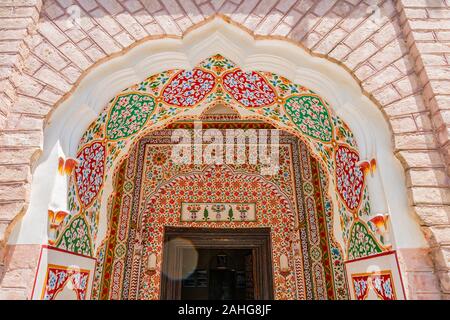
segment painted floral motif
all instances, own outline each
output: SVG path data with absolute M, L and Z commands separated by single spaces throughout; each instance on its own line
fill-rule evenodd
M 383 251 L 382 247 L 379 245 L 373 235 L 369 232 L 367 228 L 362 222 L 358 221 L 353 224 L 350 234 L 350 239 L 348 253 L 348 259 L 351 260 L 379 253 Z
M 199 69 L 195 69 L 192 71 L 182 71 L 175 76 L 164 89 L 162 96 L 166 103 L 180 107 L 192 107 L 201 101 L 211 92 L 215 85 L 215 79 L 214 75 L 206 71 Z
M 163 232 L 162 226 L 166 225 L 179 226 L 194 224 L 199 227 L 224 227 L 225 222 L 227 228 L 246 227 L 259 227 L 271 225 L 273 232 L 272 236 L 274 272 L 275 276 L 279 273 L 278 256 L 284 246 L 288 245 L 288 230 L 293 227 L 293 213 L 288 201 L 275 185 L 267 181 L 259 175 L 235 172 L 225 166 L 212 166 L 201 172 L 192 172 L 186 175 L 181 175 L 160 187 L 148 200 L 143 213 L 142 230 L 142 239 L 146 239 L 144 243 L 144 262 L 148 252 L 161 252 L 162 248 Z M 181 208 L 181 203 L 187 201 L 198 203 L 203 203 L 207 200 L 213 203 L 234 203 L 237 198 L 244 203 L 255 203 L 256 211 L 259 216 L 255 221 L 233 221 L 214 223 L 212 218 L 204 221 L 184 222 L 180 221 L 179 215 Z M 151 275 L 142 275 L 141 286 L 139 290 L 139 299 L 157 299 L 160 285 L 160 270 L 158 266 L 156 273 Z M 295 279 L 293 273 L 288 278 L 283 280 L 275 278 L 275 293 L 278 298 L 292 299 L 296 298 L 295 287 Z M 209 215 L 216 215 L 215 209 L 212 205 L 209 209 Z
M 393 286 L 393 281 L 392 276 L 389 272 L 389 274 L 379 275 L 372 277 L 372 284 L 378 296 L 383 300 L 396 300 L 395 292 Z
M 100 142 L 95 142 L 83 148 L 79 153 L 77 157 L 79 164 L 75 170 L 75 178 L 78 196 L 80 201 L 85 207 L 89 206 L 97 195 L 103 184 L 105 165 L 105 146 Z
M 169 80 L 171 76 L 175 74 L 178 70 L 167 70 L 167 71 L 156 74 L 149 77 L 147 79 L 140 83 L 130 88 L 132 90 L 136 90 L 136 91 L 149 93 L 155 96 L 159 95 L 160 92 L 162 88 Z
M 305 87 L 296 84 L 283 77 L 273 73 L 267 72 L 259 72 L 276 90 L 279 97 L 285 98 L 294 95 L 304 94 L 308 94 L 313 93 Z
M 72 220 L 68 227 L 62 234 L 56 244 L 57 247 L 76 253 L 85 255 L 90 256 L 92 255 L 92 251 L 90 238 L 90 234 L 87 223 L 81 215 L 79 215 Z
M 335 115 L 327 103 L 310 90 L 285 78 L 269 72 L 257 72 L 243 73 L 234 63 L 219 54 L 202 61 L 194 71 L 170 70 L 153 75 L 142 82 L 123 90 L 116 98 L 112 100 L 84 134 L 79 146 L 79 164 L 69 182 L 69 203 L 70 216 L 61 223 L 61 233 L 69 227 L 68 223 L 73 215 L 83 211 L 91 234 L 87 233 L 86 238 L 95 239 L 100 207 L 94 204 L 102 191 L 103 184 L 112 168 L 116 165 L 122 151 L 131 145 L 138 133 L 161 123 L 161 121 L 173 119 L 187 108 L 193 108 L 201 104 L 226 103 L 233 107 L 247 107 L 258 119 L 262 118 L 297 136 L 309 145 L 315 158 L 323 162 L 324 167 L 337 187 L 336 200 L 346 249 L 350 238 L 350 229 L 357 214 L 364 223 L 370 218 L 369 200 L 359 170 L 354 164 L 358 156 L 356 142 L 351 131 L 341 119 Z M 160 164 L 161 171 L 154 166 L 147 174 L 156 178 L 148 181 L 158 183 L 169 177 L 173 168 L 160 156 L 153 159 Z M 130 99 L 136 96 L 148 105 L 144 111 L 133 104 L 120 105 L 119 98 Z M 278 176 L 279 184 L 283 183 L 283 188 L 291 188 Z M 344 155 L 351 159 L 337 163 Z M 336 144 L 348 149 L 335 150 Z M 144 192 L 149 191 L 153 186 L 146 185 Z
M 139 131 L 145 124 L 149 116 L 153 111 L 155 107 L 154 99 L 150 96 L 142 93 L 125 93 L 127 94 L 122 94 L 115 98 L 110 112 L 106 126 L 106 134 L 109 140 L 115 140 L 129 137 Z
M 100 196 L 93 201 L 93 202 L 91 206 L 84 211 L 84 217 L 89 227 L 89 234 L 92 235 L 92 238 L 95 243 L 98 227 L 99 213 L 101 205 L 100 206 L 101 202 Z
M 173 132 L 169 129 L 155 132 L 141 140 L 135 150 L 130 153 L 130 158 L 116 173 L 118 178 L 116 186 L 117 194 L 111 212 L 111 232 L 116 235 L 108 240 L 102 280 L 100 299 L 119 297 L 126 299 L 147 298 L 157 298 L 159 294 L 152 289 L 159 288 L 159 275 L 150 276 L 151 280 L 135 278 L 135 272 L 141 266 L 138 262 L 144 259 L 135 252 L 161 252 L 163 232 L 163 226 L 230 227 L 254 227 L 269 226 L 276 229 L 273 234 L 274 251 L 282 243 L 299 242 L 293 254 L 283 249 L 280 253 L 284 252 L 292 263 L 292 272 L 285 278 L 275 272 L 276 299 L 312 299 L 318 297 L 324 299 L 344 299 L 348 296 L 343 263 L 343 254 L 330 241 L 327 246 L 327 235 L 333 228 L 333 223 L 326 225 L 322 217 L 329 216 L 332 221 L 331 206 L 326 203 L 326 210 L 321 204 L 312 202 L 310 210 L 304 210 L 302 193 L 301 170 L 309 178 L 312 191 L 321 192 L 317 182 L 319 164 L 309 153 L 306 147 L 295 138 L 282 133 L 280 149 L 280 174 L 266 177 L 260 178 L 257 164 L 232 165 L 223 169 L 223 176 L 212 174 L 221 170 L 205 170 L 206 165 L 177 165 L 170 161 L 170 137 Z M 281 191 L 288 199 L 287 204 L 297 202 L 299 206 L 296 213 L 300 221 L 309 220 L 307 228 L 303 227 L 298 232 L 291 232 L 292 223 L 294 218 L 290 213 L 274 208 L 283 204 L 278 204 L 273 194 L 271 185 L 276 186 L 276 195 Z M 244 213 L 246 219 L 250 220 L 246 206 L 239 208 L 233 205 L 231 214 L 229 205 L 234 200 L 243 201 L 257 201 L 257 221 L 239 221 L 238 216 Z M 141 203 L 140 207 L 144 208 L 145 199 L 155 198 L 159 200 L 142 213 L 143 223 L 138 222 L 136 204 Z M 186 222 L 178 217 L 183 206 L 183 201 L 188 201 Z M 144 229 L 145 235 L 137 236 L 133 225 L 145 225 Z M 208 218 L 205 222 L 204 203 L 210 201 L 217 201 L 208 206 Z M 136 237 L 146 239 L 137 250 L 135 246 Z M 115 277 L 119 278 L 121 272 L 122 282 L 117 286 L 112 282 Z M 309 231 L 314 229 L 316 242 L 310 241 Z M 122 261 L 126 267 L 122 269 L 115 267 L 117 261 Z M 216 222 L 217 214 L 226 221 Z M 213 204 L 225 204 L 225 209 L 215 206 Z M 257 181 L 261 179 L 269 183 L 261 185 Z M 315 175 L 311 171 L 313 162 L 315 167 Z M 300 155 L 298 143 L 303 146 Z M 314 258 L 313 267 L 309 252 Z M 319 242 L 318 231 L 323 240 Z M 244 177 L 238 179 L 232 175 Z M 262 198 L 256 195 L 265 194 Z M 166 155 L 162 161 L 162 154 Z
M 395 288 L 393 287 L 394 283 L 391 272 L 389 271 L 383 271 L 373 274 L 356 274 L 352 275 L 352 282 L 355 296 L 357 300 L 366 300 L 369 295 L 369 291 L 373 290 L 377 297 L 381 300 L 396 300 Z
M 297 96 L 293 96 L 287 99 L 285 105 L 286 110 L 291 119 L 300 131 L 311 137 L 327 142 L 331 141 L 332 137 L 332 126 L 329 113 L 324 104 L 319 97 L 312 95 L 301 95 Z
M 369 287 L 368 276 L 357 276 L 353 275 L 352 278 L 352 282 L 356 299 L 359 300 L 365 300 L 367 296 Z
M 109 109 L 105 108 L 99 116 L 95 122 L 91 123 L 87 130 L 84 133 L 79 143 L 79 146 L 84 146 L 89 143 L 95 140 L 101 140 L 105 137 L 105 133 L 103 129 L 106 122 L 107 116 L 108 118 Z
M 340 145 L 337 150 L 335 156 L 335 163 L 336 167 L 335 171 L 336 179 L 336 185 L 338 192 L 348 209 L 353 210 L 357 209 L 360 205 L 364 186 L 364 175 L 357 163 L 359 162 L 359 157 L 358 153 L 343 145 Z
M 323 282 L 325 283 L 328 299 L 348 299 L 348 291 L 345 279 L 344 265 L 341 252 L 334 238 L 333 232 L 330 232 L 333 228 L 331 205 L 327 195 L 328 183 L 325 177 L 318 161 L 311 157 L 311 169 L 313 176 L 312 182 L 314 186 L 313 198 L 316 203 L 317 221 L 319 236 L 319 241 L 321 252 L 321 264 L 325 278 Z
M 221 75 L 224 71 L 229 70 L 235 67 L 235 64 L 231 61 L 220 55 L 215 55 L 211 57 L 206 59 L 201 63 L 201 67 L 208 70 L 215 72 L 216 75 Z
M 246 107 L 257 108 L 273 104 L 276 98 L 276 94 L 264 78 L 256 72 L 253 71 L 249 72 L 243 72 L 240 68 L 228 73 L 223 76 L 223 86 L 237 101 Z
M 343 120 L 335 115 L 331 117 L 335 128 L 335 139 L 340 143 L 346 144 L 350 146 L 356 146 L 356 141 L 353 134 L 350 129 L 345 122 L 341 121 Z
M 50 209 L 48 211 L 48 242 L 50 245 L 54 245 L 55 241 L 59 234 L 61 224 L 68 215 L 68 212 L 64 211 L 56 211 L 56 212 Z
M 49 265 L 47 271 L 47 278 L 45 288 L 41 298 L 44 300 L 54 300 L 60 291 L 61 292 L 70 280 L 71 288 L 75 293 L 77 297 L 77 300 L 85 300 L 86 298 L 87 289 L 89 276 L 89 270 L 69 269 L 63 266 Z
M 230 222 L 235 221 L 237 222 L 256 221 L 255 203 L 203 203 L 183 202 L 181 205 L 181 209 L 180 220 L 184 222 L 220 222 L 228 221 Z

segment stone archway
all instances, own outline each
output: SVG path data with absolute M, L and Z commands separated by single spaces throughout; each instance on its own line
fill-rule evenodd
M 371 137 L 365 130 L 371 129 L 375 122 L 380 123 L 376 121 L 369 121 L 366 119 L 365 121 L 361 121 L 362 116 L 353 110 L 351 104 L 348 99 L 343 98 L 342 94 L 339 94 L 337 89 L 325 83 L 329 80 L 325 75 L 316 73 L 316 76 L 312 76 L 315 72 L 308 70 L 312 72 L 308 76 L 310 83 L 314 83 L 313 86 L 316 87 L 323 92 L 324 95 L 328 95 L 333 98 L 326 100 L 333 101 L 333 106 L 336 106 L 336 112 L 345 114 L 345 117 L 355 135 L 355 139 L 358 141 L 358 145 L 360 149 L 361 159 L 370 161 L 375 154 L 382 153 L 390 148 L 385 147 L 389 144 L 387 143 L 383 148 L 383 143 L 377 145 L 377 150 L 374 150 L 376 144 L 370 139 L 378 139 L 375 137 Z M 73 127 L 74 130 L 67 136 L 67 140 L 63 141 L 64 140 L 59 141 L 59 146 L 52 150 L 54 156 L 62 153 L 66 158 L 70 157 L 70 156 L 74 157 L 74 153 L 76 149 L 75 141 L 77 141 L 76 136 L 80 134 L 80 132 L 77 128 Z M 371 181 L 373 187 L 368 189 L 376 190 L 374 193 L 374 198 L 378 196 L 382 198 L 378 198 L 373 204 L 373 208 L 375 208 L 381 212 L 386 211 L 386 205 L 385 201 L 382 197 L 390 196 L 389 193 L 382 190 L 385 188 L 389 188 L 389 186 L 383 185 L 381 177 L 376 177 L 373 181 L 369 179 Z M 289 67 L 289 63 L 277 61 L 276 65 L 264 65 L 268 62 L 253 62 L 254 65 L 258 65 L 265 66 L 261 69 L 270 71 L 274 69 L 278 70 L 283 69 L 287 74 Z M 400 216 L 407 217 L 407 212 L 404 201 L 405 200 L 404 195 L 402 197 L 400 194 L 400 201 L 392 200 L 392 198 L 387 200 L 391 208 L 395 207 L 399 208 L 403 206 L 403 209 L 398 210 Z M 54 201 L 54 207 L 55 206 L 61 209 L 67 209 L 67 207 L 64 203 L 64 198 L 61 193 L 57 193 L 52 195 L 52 199 L 49 201 Z M 384 167 L 384 172 L 388 173 L 388 172 L 392 173 L 397 172 L 394 170 L 390 171 L 393 166 L 387 165 L 387 163 L 382 164 L 386 159 L 378 159 L 378 157 L 373 157 L 377 159 L 381 174 L 386 174 L 382 172 Z M 91 113 L 93 111 L 89 109 L 91 108 L 81 107 L 82 110 L 78 110 L 78 120 L 82 117 Z M 380 119 L 380 114 L 376 114 L 375 110 L 371 110 L 366 116 L 373 116 L 372 120 L 376 119 Z M 265 56 L 264 58 L 254 56 L 254 59 L 262 59 L 259 61 L 264 61 L 264 59 L 271 60 L 274 55 L 270 54 Z M 361 100 L 357 100 L 362 104 L 360 105 L 365 105 L 370 102 L 363 100 L 366 99 L 359 94 Z M 218 36 L 216 40 L 219 44 L 226 40 L 226 36 L 222 37 Z M 402 239 L 401 232 L 396 234 L 398 236 L 397 241 L 401 242 L 406 240 Z M 62 128 L 54 129 L 57 127 L 52 127 L 54 128 L 49 128 L 49 132 L 57 132 Z M 409 218 L 402 222 L 410 223 L 411 227 L 418 229 L 411 223 L 411 219 Z M 386 142 L 388 140 L 386 135 L 384 138 L 379 138 L 378 142 L 382 141 Z M 197 54 L 200 54 L 199 51 L 205 49 L 199 46 L 194 50 L 197 50 Z M 62 111 L 54 114 L 55 120 L 60 116 Z M 370 127 L 366 128 L 362 128 L 363 124 L 366 125 L 368 122 Z M 49 139 L 50 146 L 56 140 Z M 239 53 L 235 52 L 230 55 L 239 56 Z M 393 163 L 393 159 L 387 159 L 388 163 Z M 345 150 L 345 153 L 352 152 L 352 150 Z M 353 94 L 358 95 L 357 91 L 353 91 L 352 95 Z M 89 99 L 93 98 L 86 95 L 85 98 Z M 63 122 L 56 126 L 64 126 Z M 176 61 L 178 57 L 177 58 L 175 54 L 173 58 Z M 392 217 L 393 222 L 393 226 L 395 227 L 394 218 Z M 347 78 L 347 79 L 343 81 L 353 81 Z M 26 229 L 26 223 L 22 226 Z M 33 211 L 38 209 L 32 208 L 31 210 Z M 123 89 L 123 83 L 117 85 L 121 85 Z M 189 117 L 189 112 L 185 114 Z M 42 223 L 40 227 L 45 227 Z M 354 163 L 355 165 L 357 161 L 355 159 Z M 109 188 L 108 186 L 104 189 L 106 190 Z M 405 187 L 401 186 L 400 185 L 400 189 Z M 222 23 L 218 22 L 219 26 Z M 351 91 L 346 91 L 347 94 Z M 196 36 L 200 37 L 198 33 Z M 397 173 L 397 177 L 399 177 L 398 172 Z M 48 156 L 51 152 L 47 153 Z M 103 194 L 106 195 L 107 191 Z M 176 66 L 176 62 L 173 64 Z M 325 89 L 331 89 L 328 91 Z M 246 116 L 249 116 L 248 112 Z M 72 118 L 73 121 L 76 118 Z M 88 201 L 86 204 L 90 204 Z M 419 237 L 416 239 L 420 239 L 420 235 Z M 66 129 L 71 130 L 68 128 L 64 128 Z M 242 60 L 242 58 L 237 60 Z M 306 70 L 301 70 L 304 72 Z M 339 71 L 336 72 L 339 74 Z M 79 126 L 79 123 L 76 124 Z M 383 127 L 383 124 L 380 125 Z M 380 190 L 384 191 L 379 192 Z M 245 112 L 243 115 L 245 116 Z M 214 27 L 218 28 L 217 26 Z M 386 129 L 387 127 L 383 128 Z

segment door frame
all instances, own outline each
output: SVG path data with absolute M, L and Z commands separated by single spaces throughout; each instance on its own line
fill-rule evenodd
M 165 227 L 164 232 L 163 256 L 160 286 L 160 300 L 177 300 L 181 299 L 181 280 L 173 279 L 166 276 L 166 274 L 172 274 L 180 278 L 182 270 L 182 250 L 187 247 L 187 242 L 177 239 L 189 240 L 196 248 L 203 249 L 251 249 L 253 254 L 253 266 L 254 272 L 255 300 L 273 300 L 274 295 L 273 288 L 272 257 L 271 235 L 270 228 L 205 228 Z

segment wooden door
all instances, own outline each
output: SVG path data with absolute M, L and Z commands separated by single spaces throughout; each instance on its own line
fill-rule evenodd
M 270 234 L 270 228 L 227 229 L 209 228 L 183 228 L 167 227 L 165 231 L 163 257 L 163 267 L 161 279 L 161 299 L 178 300 L 183 298 L 182 293 L 187 297 L 203 299 L 217 299 L 230 297 L 241 299 L 269 300 L 273 298 L 273 285 Z M 193 250 L 200 255 L 197 261 L 197 265 L 189 276 L 184 275 L 183 267 L 186 263 L 186 250 Z M 220 266 L 220 259 L 228 259 L 223 257 L 236 260 L 234 264 L 227 261 L 228 265 Z M 211 286 L 222 286 L 222 294 L 218 294 Z M 217 265 L 213 263 L 217 260 Z M 231 284 L 232 288 L 228 288 Z

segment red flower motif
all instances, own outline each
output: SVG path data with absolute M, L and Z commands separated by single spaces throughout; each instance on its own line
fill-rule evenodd
M 341 144 L 335 154 L 336 172 L 336 180 L 338 193 L 346 205 L 350 210 L 354 210 L 358 208 L 361 201 L 364 185 L 364 176 L 363 172 L 358 164 L 359 160 L 359 156 L 358 153 Z
M 164 89 L 162 93 L 162 98 L 166 103 L 180 107 L 192 107 L 200 102 L 212 91 L 215 86 L 215 78 L 213 74 L 200 69 L 195 69 L 191 71 L 182 71 L 178 73 Z
M 229 93 L 240 103 L 246 107 L 250 107 L 255 108 L 270 105 L 274 103 L 277 95 L 264 78 L 254 71 L 248 72 L 244 72 L 240 69 L 235 69 L 235 70 L 223 76 L 223 85 L 225 89 Z

